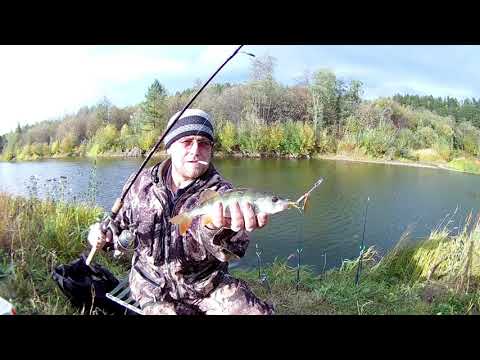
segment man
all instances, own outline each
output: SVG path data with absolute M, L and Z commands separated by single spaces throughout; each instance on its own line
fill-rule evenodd
M 228 261 L 244 256 L 249 243 L 248 233 L 266 225 L 269 219 L 267 214 L 255 214 L 251 204 L 236 204 L 230 208 L 230 219 L 224 216 L 222 203 L 218 205 L 210 215 L 213 223 L 202 225 L 200 217 L 195 218 L 185 236 L 180 235 L 178 226 L 168 221 L 174 216 L 188 210 L 198 204 L 202 191 L 209 189 L 221 193 L 234 187 L 220 175 L 211 163 L 214 138 L 214 130 L 210 116 L 202 110 L 188 109 L 180 118 L 166 136 L 164 140 L 169 158 L 141 173 L 125 199 L 124 204 L 115 221 L 118 231 L 113 238 L 117 245 L 120 231 L 131 228 L 136 230 L 136 248 L 132 261 L 132 267 L 129 278 L 132 297 L 139 302 L 144 314 L 273 314 L 273 307 L 255 296 L 244 281 L 232 277 L 228 272 Z M 89 243 L 102 249 L 106 242 L 99 229 L 99 225 L 95 224 L 89 234 Z M 168 127 L 176 117 L 177 113 L 169 120 Z M 132 174 L 124 189 L 133 178 Z

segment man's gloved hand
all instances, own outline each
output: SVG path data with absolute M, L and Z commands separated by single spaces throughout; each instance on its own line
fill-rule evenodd
M 106 237 L 102 232 L 100 228 L 100 223 L 96 223 L 92 225 L 91 225 L 89 229 L 88 238 L 87 238 L 90 245 L 98 250 L 103 248 L 107 242 L 107 238 Z

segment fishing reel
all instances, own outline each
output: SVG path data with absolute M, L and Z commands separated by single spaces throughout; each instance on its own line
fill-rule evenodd
M 110 215 L 106 215 L 102 222 L 100 226 L 101 230 L 106 236 L 107 240 L 106 249 L 114 249 L 114 258 L 120 257 L 123 253 L 123 251 L 132 251 L 136 250 L 138 242 L 136 241 L 137 237 L 137 226 L 131 224 L 128 229 L 121 231 L 114 220 L 113 222 Z

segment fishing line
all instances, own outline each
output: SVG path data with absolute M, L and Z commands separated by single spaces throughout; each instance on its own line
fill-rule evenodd
M 261 249 L 259 249 L 258 244 L 258 239 L 255 244 L 255 248 L 257 250 L 255 251 L 258 261 L 257 260 L 258 274 L 258 279 L 260 282 L 261 278 L 262 265 L 261 262 Z
M 325 277 L 324 273 L 325 275 L 326 261 L 327 254 L 325 251 L 324 256 L 324 265 L 322 270 L 321 277 L 323 280 Z
M 365 232 L 367 217 L 368 208 L 370 200 L 370 197 L 368 197 L 366 203 L 366 205 L 364 217 L 364 222 L 362 239 L 360 247 L 359 261 L 358 263 L 356 275 L 355 280 L 355 286 L 357 286 L 359 282 L 360 272 L 361 272 L 363 256 L 365 248 L 364 243 Z
M 303 232 L 305 221 L 305 214 L 303 214 L 300 219 L 297 223 L 297 250 L 296 248 L 297 256 L 297 267 L 296 288 L 296 292 L 298 293 L 300 281 L 300 274 L 301 258 L 301 254 L 303 251 L 303 243 L 304 239 Z
M 258 247 L 258 240 L 256 240 L 255 246 L 257 258 L 258 260 L 257 264 L 258 268 L 258 276 L 259 276 L 258 280 L 262 286 L 266 288 L 269 294 L 271 294 L 271 287 L 269 283 L 267 274 L 266 274 L 261 255 L 262 255 L 263 251 L 262 247 Z

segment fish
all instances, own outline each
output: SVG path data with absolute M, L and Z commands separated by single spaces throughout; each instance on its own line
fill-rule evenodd
M 194 218 L 198 216 L 202 216 L 201 221 L 202 225 L 208 225 L 212 223 L 212 219 L 210 215 L 214 207 L 218 202 L 222 202 L 224 210 L 224 217 L 230 217 L 230 208 L 236 201 L 240 204 L 248 202 L 252 205 L 255 213 L 266 213 L 270 215 L 276 214 L 288 209 L 293 208 L 302 209 L 299 203 L 279 197 L 271 193 L 258 191 L 253 189 L 239 189 L 226 190 L 222 195 L 212 189 L 206 189 L 201 193 L 198 204 L 190 210 L 177 215 L 170 219 L 171 223 L 178 225 L 182 236 L 186 234 L 191 225 Z
M 310 194 L 325 180 L 321 177 L 313 186 L 296 201 L 291 200 L 279 197 L 271 193 L 258 191 L 253 189 L 246 188 L 242 188 L 227 190 L 222 194 L 210 189 L 206 189 L 201 193 L 198 204 L 188 211 L 175 216 L 169 220 L 172 224 L 178 225 L 182 236 L 186 234 L 192 223 L 193 219 L 197 216 L 202 216 L 201 221 L 203 226 L 211 224 L 213 222 L 210 215 L 216 203 L 222 202 L 224 209 L 224 217 L 230 217 L 230 206 L 237 202 L 240 204 L 247 202 L 253 205 L 253 209 L 256 214 L 261 213 L 272 215 L 291 208 L 296 208 L 301 214 L 305 212 Z

